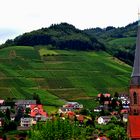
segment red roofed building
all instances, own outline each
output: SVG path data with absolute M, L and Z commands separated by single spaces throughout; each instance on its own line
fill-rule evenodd
M 139 17 L 138 24 L 138 28 L 137 37 L 135 53 L 135 57 L 134 61 L 133 70 L 131 77 L 129 93 L 130 93 L 130 112 L 128 118 L 128 135 L 130 140 L 140 140 L 140 19 Z
M 99 93 L 98 96 L 99 99 L 101 96 L 102 95 L 104 95 L 104 97 L 110 97 L 112 96 L 108 93 L 104 93 L 106 94 Z
M 36 121 L 40 120 L 45 121 L 47 119 L 48 115 L 43 109 L 43 106 L 41 105 L 30 105 L 31 113 L 30 111 L 30 116 L 36 120 Z

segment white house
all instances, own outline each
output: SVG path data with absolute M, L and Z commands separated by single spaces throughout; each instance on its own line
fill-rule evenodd
M 75 109 L 82 109 L 83 107 L 83 105 L 78 103 L 79 102 L 67 102 L 64 106 L 63 104 L 64 109 L 65 107 L 69 108 L 68 107 Z
M 125 124 L 128 120 L 128 114 L 123 114 L 123 122 L 125 122 Z
M 59 108 L 58 112 L 59 114 L 62 113 L 66 113 L 70 111 L 74 111 L 75 110 L 71 107 L 63 107 Z
M 102 108 L 100 107 L 96 107 L 95 109 L 94 107 L 94 112 L 98 112 L 102 111 Z
M 111 120 L 111 116 L 100 116 L 97 121 L 99 125 L 100 124 L 106 124 Z
M 34 123 L 33 118 L 21 118 L 20 122 L 20 126 L 23 127 L 31 127 L 33 124 Z

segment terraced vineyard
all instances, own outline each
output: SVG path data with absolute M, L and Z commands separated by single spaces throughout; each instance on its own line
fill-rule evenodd
M 34 92 L 39 94 L 43 104 L 47 105 L 51 105 L 58 106 L 63 104 L 65 100 L 74 101 L 78 101 L 84 104 L 88 107 L 92 107 L 94 103 L 94 97 L 100 92 L 109 92 L 113 94 L 115 91 L 122 92 L 127 92 L 131 70 L 131 67 L 123 63 L 112 57 L 108 54 L 104 52 L 88 52 L 72 51 L 52 50 L 48 50 L 44 47 L 35 47 L 35 48 L 27 46 L 17 46 L 5 48 L 0 50 L 0 98 L 24 98 L 31 99 Z

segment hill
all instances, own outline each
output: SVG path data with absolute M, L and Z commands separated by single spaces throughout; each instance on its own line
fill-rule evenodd
M 134 54 L 136 38 L 137 28 L 137 22 L 134 22 L 124 27 L 118 28 L 117 28 L 110 26 L 106 28 L 103 29 L 99 28 L 93 28 L 84 30 L 84 32 L 93 37 L 96 37 L 99 41 L 104 43 L 106 47 L 106 50 L 114 56 L 127 63 L 131 65 L 133 64 Z
M 105 50 L 105 46 L 97 40 L 97 39 L 86 34 L 82 31 L 78 29 L 77 29 L 72 25 L 66 23 L 62 23 L 60 24 L 56 24 L 52 25 L 48 28 L 44 28 L 34 31 L 28 33 L 24 33 L 23 35 L 17 37 L 13 40 L 7 40 L 6 42 L 2 47 L 14 45 L 24 46 L 28 46 L 45 45 L 50 45 L 50 48 L 53 49 L 60 49 L 65 50 L 63 49 L 72 50 Z
M 103 92 L 109 92 L 113 94 L 115 92 L 127 92 L 131 70 L 131 67 L 127 65 L 105 52 L 101 51 L 96 52 L 94 51 L 77 51 L 73 50 L 69 51 L 65 50 L 54 50 L 46 49 L 50 46 L 38 46 L 34 47 L 30 46 L 14 46 L 1 49 L 0 50 L 0 98 L 32 99 L 32 94 L 35 93 L 39 94 L 40 97 L 43 104 L 47 106 L 59 106 L 63 104 L 66 100 L 71 101 L 77 101 L 84 104 L 87 107 L 93 107 L 95 97 L 98 93 Z

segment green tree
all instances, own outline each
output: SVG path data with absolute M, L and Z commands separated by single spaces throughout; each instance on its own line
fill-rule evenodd
M 117 126 L 116 126 L 112 129 L 107 132 L 107 136 L 112 140 L 127 140 L 127 136 L 126 132 L 124 128 L 119 126 L 118 124 Z
M 36 102 L 37 104 L 41 104 L 41 100 L 38 94 L 34 93 L 33 94 L 33 99 L 37 101 Z
M 68 120 L 62 120 L 58 119 L 58 120 L 51 121 L 47 121 L 46 124 L 39 124 L 39 123 L 34 127 L 30 130 L 29 134 L 29 138 L 33 140 L 39 140 L 37 139 L 44 140 L 46 139 L 51 140 L 77 140 L 75 139 L 86 140 L 87 138 L 87 137 L 91 136 L 93 131 L 88 127 L 79 127 L 79 123 L 78 122 L 76 123 L 72 122 Z
M 8 108 L 7 107 L 6 112 L 5 114 L 7 119 L 10 120 L 10 109 Z

